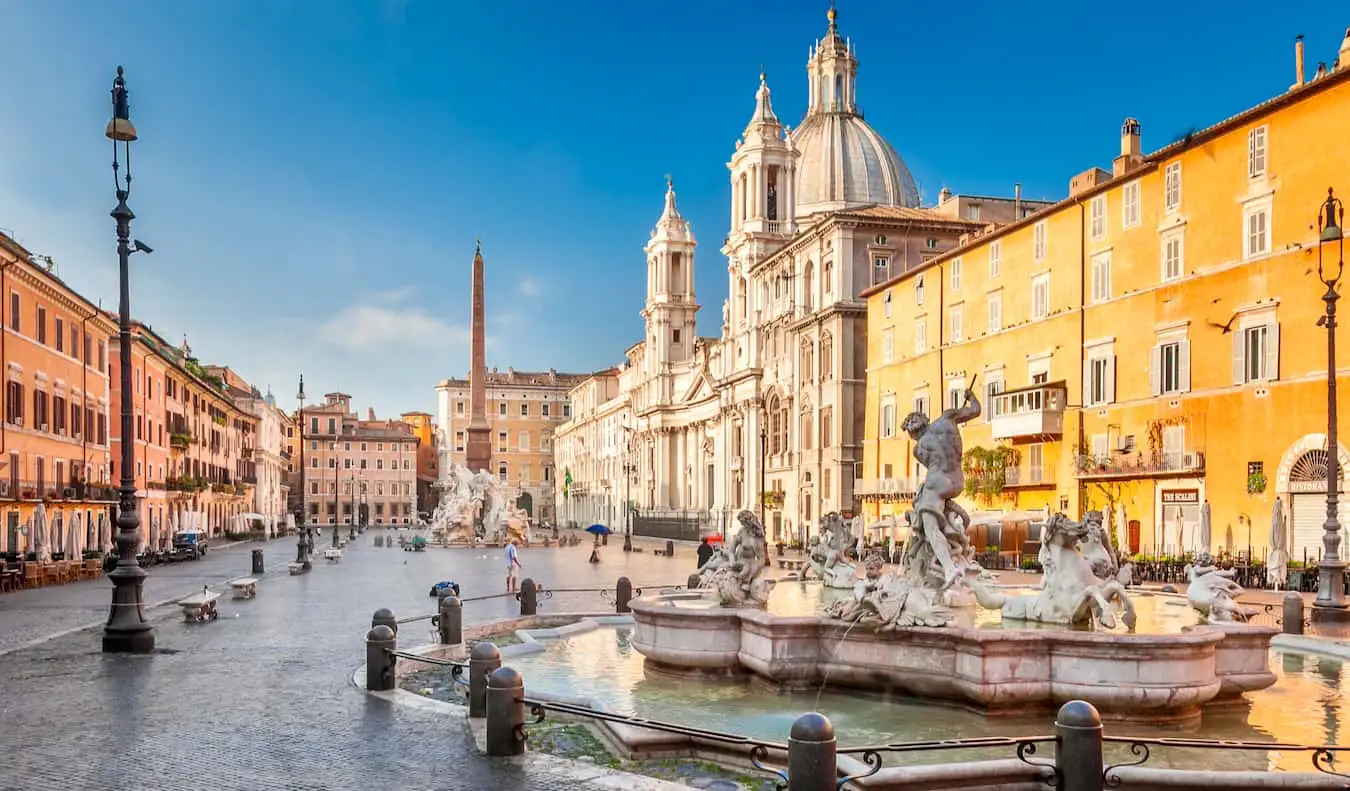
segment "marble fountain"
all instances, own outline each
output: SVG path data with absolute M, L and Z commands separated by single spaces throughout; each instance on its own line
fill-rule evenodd
M 751 678 L 785 692 L 811 690 L 856 691 L 950 704 L 992 715 L 1048 714 L 1069 700 L 1089 700 L 1109 719 L 1152 724 L 1194 724 L 1204 707 L 1238 701 L 1277 682 L 1269 663 L 1274 628 L 1245 623 L 1249 614 L 1234 603 L 1240 588 L 1202 556 L 1192 570 L 1188 603 L 1140 597 L 1137 605 L 1121 581 L 1118 557 L 1097 513 L 1089 512 L 1080 523 L 1055 514 L 1044 524 L 1040 560 L 1046 572 L 1038 589 L 1008 589 L 977 565 L 965 533 L 969 517 L 952 499 L 962 490 L 960 424 L 979 414 L 979 403 L 968 393 L 966 404 L 932 421 L 915 413 L 904 422 L 927 474 L 909 515 L 911 537 L 899 568 L 884 568 L 879 555 L 865 558 L 865 575 L 848 591 L 812 614 L 782 614 L 770 603 L 786 592 L 774 588 L 763 527 L 751 511 L 739 513 L 740 532 L 704 567 L 698 590 L 656 593 L 632 601 L 632 645 L 651 673 L 711 679 Z M 1178 622 L 1171 604 L 1196 615 Z M 835 576 L 828 570 L 822 577 L 828 587 Z M 835 535 L 848 534 L 835 519 Z M 778 587 L 801 586 L 793 580 Z

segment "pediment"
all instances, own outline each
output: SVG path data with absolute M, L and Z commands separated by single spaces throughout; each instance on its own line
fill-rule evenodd
M 694 403 L 713 397 L 714 391 L 704 369 L 698 369 L 692 378 L 681 399 L 681 403 Z

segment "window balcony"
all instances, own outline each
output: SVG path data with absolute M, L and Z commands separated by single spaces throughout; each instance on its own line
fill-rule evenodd
M 1067 390 L 1063 382 L 1040 384 L 996 394 L 985 407 L 990 418 L 992 436 L 994 440 L 1045 436 L 1062 436 L 1064 428 L 1064 414 L 1067 403 Z
M 1083 479 L 1121 479 L 1199 476 L 1205 473 L 1205 454 L 1203 450 L 1174 451 L 1165 450 L 1148 456 L 1142 453 L 1128 454 L 1112 454 L 1108 456 L 1083 455 L 1078 458 L 1078 478 Z
M 1040 466 L 1032 467 L 1012 467 L 1004 469 L 1004 487 L 1032 487 L 1046 485 L 1054 485 L 1053 476 L 1046 474 L 1050 471 Z
M 865 478 L 854 480 L 854 494 L 856 498 L 866 502 L 905 502 L 912 501 L 920 482 L 918 478 L 884 478 L 872 479 Z

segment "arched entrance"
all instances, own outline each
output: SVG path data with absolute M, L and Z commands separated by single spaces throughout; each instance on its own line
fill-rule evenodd
M 533 508 L 532 495 L 528 492 L 522 492 L 516 501 L 516 508 L 524 510 L 529 517 L 533 518 Z
M 1284 454 L 1276 479 L 1276 492 L 1285 498 L 1289 512 L 1288 548 L 1290 559 L 1316 561 L 1323 553 L 1323 524 L 1326 518 L 1326 482 L 1330 457 L 1324 434 L 1311 434 L 1303 437 Z M 1350 517 L 1350 508 L 1345 489 L 1345 476 L 1350 467 L 1350 456 L 1342 446 L 1338 451 L 1340 468 L 1339 503 L 1339 519 L 1344 527 Z

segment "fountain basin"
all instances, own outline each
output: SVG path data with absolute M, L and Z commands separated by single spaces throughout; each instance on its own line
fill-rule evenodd
M 1274 628 L 1236 624 L 1188 627 L 1179 634 L 1132 634 L 1052 629 L 919 628 L 880 632 L 814 616 L 785 617 L 762 611 L 702 606 L 696 593 L 644 596 L 630 603 L 634 620 L 633 648 L 658 672 L 718 676 L 750 674 L 787 692 L 830 687 L 913 697 L 968 707 L 990 715 L 1047 713 L 1073 698 L 1088 700 L 1110 719 L 1152 723 L 1187 723 L 1199 719 L 1203 705 L 1274 685 L 1268 657 Z

